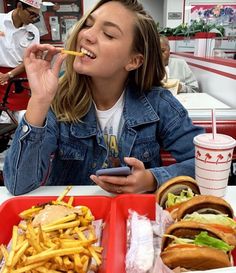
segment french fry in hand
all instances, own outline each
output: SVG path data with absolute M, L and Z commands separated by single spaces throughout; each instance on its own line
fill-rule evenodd
M 62 49 L 61 52 L 67 54 L 76 56 L 80 56 L 81 57 L 85 55 L 83 52 L 80 52 L 68 50 Z

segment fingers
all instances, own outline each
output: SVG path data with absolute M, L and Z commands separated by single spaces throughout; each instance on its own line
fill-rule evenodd
M 43 59 L 47 61 L 50 61 L 54 58 L 52 57 L 61 51 L 57 48 L 51 45 L 47 44 L 34 44 L 26 49 L 24 57 L 25 59 L 29 58 L 36 59 Z
M 133 170 L 140 170 L 145 169 L 143 162 L 133 157 L 124 157 L 125 164 L 126 162 L 127 164 L 127 165 L 131 166 Z
M 128 193 L 129 191 L 129 184 L 128 177 L 124 177 L 106 176 L 100 176 L 98 177 L 94 175 L 91 175 L 90 178 L 98 185 L 105 190 L 112 193 L 119 194 L 124 193 Z
M 65 54 L 59 54 L 61 51 L 61 49 L 48 44 L 35 44 L 26 49 L 24 61 L 26 65 L 26 71 L 27 69 L 27 64 L 30 64 L 33 60 L 36 65 L 39 65 L 39 60 L 41 65 L 42 60 L 43 61 L 49 63 L 52 68 L 52 71 L 56 77 L 59 73 L 60 72 L 61 66 L 66 56 Z M 55 58 L 55 54 L 56 56 L 57 54 L 59 55 Z M 52 61 L 54 61 L 53 63 L 52 65 Z

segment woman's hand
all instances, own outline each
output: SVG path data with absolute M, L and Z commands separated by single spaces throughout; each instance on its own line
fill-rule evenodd
M 132 174 L 128 176 L 99 176 L 91 175 L 90 178 L 98 185 L 105 190 L 109 192 L 117 194 L 126 193 L 140 193 L 151 192 L 156 190 L 156 181 L 153 175 L 150 171 L 145 169 L 144 164 L 136 158 L 130 158 L 126 157 L 124 159 L 127 164 L 132 167 Z
M 59 74 L 62 63 L 66 56 L 65 54 L 60 54 L 53 60 L 56 55 L 61 51 L 55 47 L 51 45 L 45 44 L 36 44 L 26 49 L 24 59 L 24 63 L 27 74 L 28 79 L 31 90 L 31 95 L 33 99 L 41 103 L 50 105 L 56 93 L 58 88 Z M 52 60 L 54 61 L 52 65 Z

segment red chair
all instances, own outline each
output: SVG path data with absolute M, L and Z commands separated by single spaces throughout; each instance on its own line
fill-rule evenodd
M 28 86 L 28 82 L 27 78 L 14 78 L 9 81 L 3 93 L 1 87 L 0 100 L 0 116 L 3 111 L 8 115 L 11 121 L 6 123 L 0 123 L 0 153 L 4 151 L 8 146 L 9 141 L 17 126 L 17 121 L 12 113 L 15 111 L 25 110 L 27 106 L 30 95 L 30 90 Z

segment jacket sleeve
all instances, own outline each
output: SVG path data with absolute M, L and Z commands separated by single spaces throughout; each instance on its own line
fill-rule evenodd
M 4 182 L 9 192 L 15 195 L 23 194 L 33 190 L 40 186 L 47 178 L 47 176 L 54 153 L 57 148 L 57 140 L 58 130 L 56 120 L 51 112 L 46 121 L 44 127 L 34 127 L 27 123 L 23 116 L 23 118 L 16 131 L 11 146 L 7 152 L 4 164 Z
M 182 106 L 180 102 L 175 99 L 167 90 L 166 92 L 162 93 L 161 105 L 160 109 L 164 109 L 166 110 L 159 113 L 160 119 L 160 129 L 158 133 L 158 137 L 160 138 L 162 146 L 166 151 L 170 152 L 173 157 L 176 161 L 176 163 L 168 166 L 159 167 L 150 169 L 159 184 L 163 183 L 172 177 L 186 175 L 195 178 L 195 162 L 194 164 L 195 148 L 193 142 L 194 137 L 199 134 L 204 133 L 204 129 L 200 127 L 193 125 L 192 121 L 188 115 L 187 110 Z M 168 112 L 168 115 L 164 114 Z

